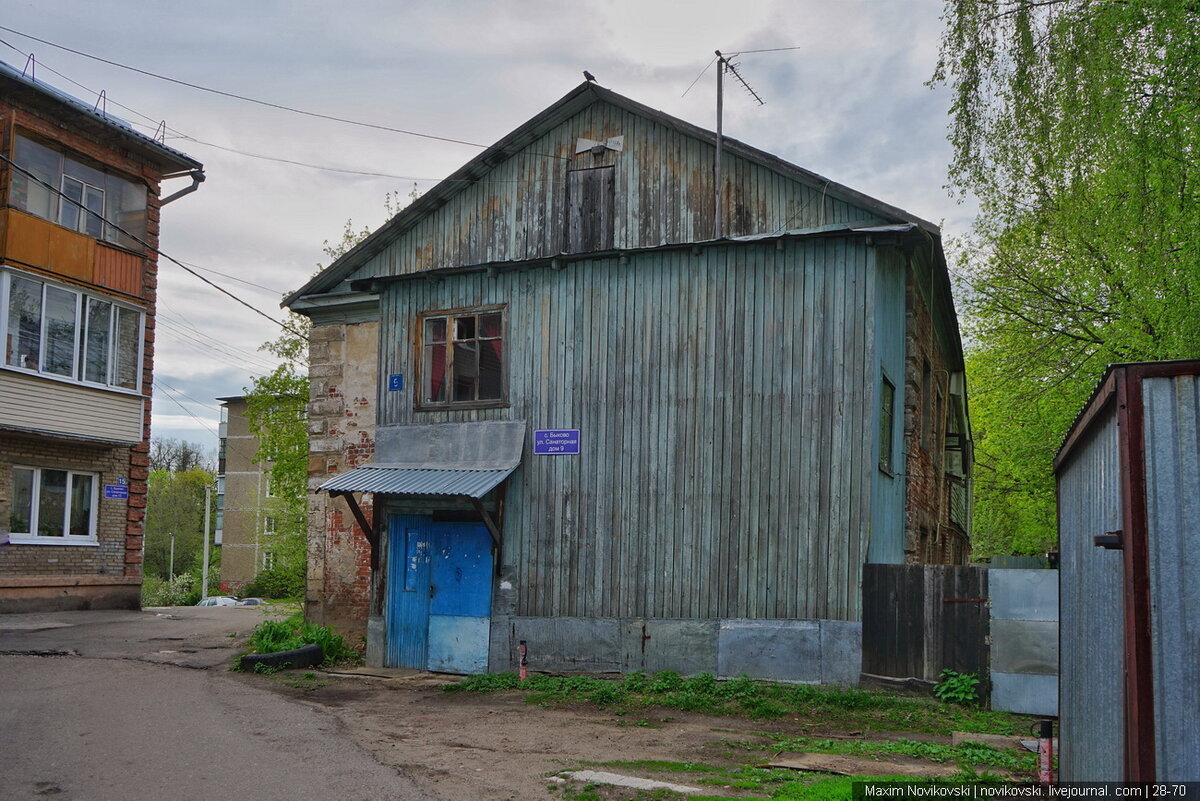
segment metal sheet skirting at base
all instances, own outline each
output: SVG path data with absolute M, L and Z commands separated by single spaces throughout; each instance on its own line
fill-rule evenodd
M 517 668 L 517 644 L 527 642 L 529 670 L 553 672 L 620 672 L 672 670 L 688 676 L 707 671 L 725 679 L 743 676 L 789 682 L 817 683 L 856 686 L 861 668 L 861 623 L 825 620 L 719 620 L 611 618 L 551 618 L 511 616 L 493 618 L 489 670 L 496 672 Z

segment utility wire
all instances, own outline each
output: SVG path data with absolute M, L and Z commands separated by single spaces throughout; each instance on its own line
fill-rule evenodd
M 243 279 L 236 276 L 213 269 L 202 267 L 193 263 L 186 263 L 193 268 L 208 273 L 215 274 L 247 286 L 263 290 L 269 292 L 278 297 L 281 297 L 287 293 L 277 288 L 267 286 Z
M 718 57 L 714 56 L 697 76 L 681 96 L 681 98 L 687 95 L 691 90 L 707 72 L 710 67 L 716 62 Z
M 255 313 L 274 323 L 284 329 L 308 342 L 308 336 L 288 324 L 274 318 L 207 278 L 187 265 L 159 249 L 148 244 L 144 240 L 119 226 L 105 220 L 106 224 L 137 242 L 150 251 L 178 266 L 201 281 Z M 79 201 L 75 200 L 1 153 L 0 159 L 57 195 L 89 214 L 95 215 Z
M 728 55 L 731 58 L 746 54 L 751 54 L 773 52 L 791 51 L 804 49 L 808 49 L 808 46 L 789 46 L 787 47 L 770 48 L 749 50 L 741 50 Z
M 183 397 L 202 407 L 218 412 L 221 411 L 219 407 L 209 403 L 201 401 L 174 387 L 161 380 L 162 379 L 156 376 L 154 383 Z
M 470 141 L 448 137 L 440 137 L 436 134 L 416 131 L 409 131 L 405 128 L 398 128 L 386 125 L 380 125 L 375 122 L 366 122 L 308 110 L 262 100 L 256 97 L 250 97 L 193 83 L 135 67 L 88 53 L 37 37 L 15 29 L 0 25 L 0 30 L 9 32 L 49 46 L 105 64 L 152 78 L 196 90 L 223 97 L 227 97 L 267 108 L 272 108 L 293 114 L 297 114 L 319 120 L 327 120 L 374 130 L 407 135 L 407 137 L 415 137 L 471 147 L 477 147 L 481 150 L 486 150 L 492 145 L 482 145 L 475 141 Z M 560 161 L 570 161 L 569 157 L 556 155 L 558 153 L 544 153 L 532 151 L 527 151 L 529 155 L 560 159 Z M 19 53 L 20 49 L 12 48 Z
M 196 84 L 138 68 L 78 50 L 7 27 L 0 25 L 1 30 L 86 58 L 149 77 L 204 92 L 296 114 L 367 128 L 402 134 L 416 137 L 485 149 L 490 146 L 473 142 L 344 118 L 300 109 Z
M 438 183 L 448 179 L 397 175 L 373 171 L 329 166 L 244 151 L 239 149 L 198 139 L 119 102 L 105 97 L 107 102 L 146 121 L 142 123 L 129 121 L 131 125 L 143 127 L 156 132 L 161 128 L 176 138 L 195 144 L 216 149 L 246 157 L 337 173 L 399 180 Z M 100 96 L 97 91 L 42 63 L 34 63 L 91 95 Z M 519 183 L 523 179 L 479 179 L 463 178 L 456 181 L 463 183 Z M 28 59 L 32 55 L 1 38 L 0 43 Z M 548 183 L 559 183 L 559 178 L 551 177 L 538 180 Z M 563 158 L 549 154 L 531 153 L 554 158 Z M 0 30 L 7 30 L 0 25 Z
M 170 400 L 190 417 L 215 436 L 219 438 L 219 434 L 217 430 L 212 428 L 209 424 L 197 416 L 188 409 L 169 391 L 164 390 L 163 395 Z M 153 383 L 156 388 L 162 389 L 163 387 L 157 379 Z

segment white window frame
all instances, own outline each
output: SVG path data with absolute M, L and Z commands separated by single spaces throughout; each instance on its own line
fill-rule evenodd
M 8 532 L 9 543 L 15 545 L 71 545 L 94 546 L 98 545 L 98 521 L 101 477 L 98 473 L 53 467 L 42 467 L 20 464 L 13 464 L 11 470 L 25 470 L 33 472 L 33 490 L 31 496 L 29 532 Z M 63 533 L 59 535 L 37 535 L 43 470 L 53 470 L 67 473 L 67 487 L 64 511 Z M 86 476 L 92 479 L 91 489 L 90 512 L 88 523 L 89 533 L 85 535 L 73 535 L 68 532 L 71 515 L 72 489 L 74 476 Z M 11 511 L 8 524 L 11 525 Z
M 7 339 L 9 327 L 11 284 L 13 277 L 39 283 L 42 287 L 40 332 L 36 368 L 9 364 L 7 358 L 7 347 L 0 348 L 0 369 L 40 376 L 47 379 L 134 395 L 141 395 L 146 315 L 145 310 L 101 293 L 91 292 L 35 274 L 4 268 L 0 273 L 0 333 Z M 70 377 L 44 369 L 46 350 L 48 345 L 46 303 L 47 288 L 68 292 L 75 296 L 75 319 L 72 369 Z M 87 379 L 88 309 L 91 300 L 109 304 L 111 308 L 108 325 L 106 380 L 102 382 Z M 119 360 L 119 343 L 118 328 L 122 310 L 137 315 L 136 348 L 132 372 L 136 385 L 132 388 L 118 386 L 116 372 Z
M 9 205 L 32 215 L 93 238 L 103 243 L 139 253 L 144 252 L 144 246 L 139 240 L 145 240 L 149 211 L 149 197 L 146 185 L 68 148 L 61 143 L 18 129 L 15 133 L 15 139 L 21 139 L 56 155 L 58 160 L 52 180 L 44 182 L 53 187 L 52 204 L 48 215 L 24 208 L 10 196 Z M 122 207 L 128 196 L 125 187 L 145 193 L 145 199 L 139 196 L 136 211 L 141 216 L 131 236 L 122 233 L 118 227 L 123 216 L 132 210 Z M 78 175 L 77 170 L 87 170 L 103 176 L 105 185 L 99 186 Z M 68 180 L 80 185 L 80 199 L 77 203 L 67 199 Z M 100 198 L 100 213 L 88 208 L 89 189 Z M 89 232 L 88 225 L 92 219 L 98 220 L 100 233 Z M 41 184 L 45 180 L 26 175 L 25 180 Z M 68 221 L 68 214 L 75 217 L 74 224 Z

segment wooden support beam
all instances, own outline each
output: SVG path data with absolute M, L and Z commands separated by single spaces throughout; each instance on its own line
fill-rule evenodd
M 484 506 L 480 499 L 468 496 L 464 496 L 470 501 L 488 529 L 492 537 L 498 552 L 501 544 L 501 532 L 496 522 Z
M 330 491 L 331 496 L 344 498 L 354 518 L 368 540 L 371 547 L 371 567 L 373 572 L 378 569 L 380 546 L 378 533 L 375 528 L 366 518 L 353 493 L 346 491 Z

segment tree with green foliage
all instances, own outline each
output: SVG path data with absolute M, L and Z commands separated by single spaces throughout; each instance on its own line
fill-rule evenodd
M 307 518 L 307 472 L 308 450 L 306 411 L 309 394 L 307 371 L 307 319 L 293 313 L 290 323 L 293 329 L 261 347 L 282 361 L 271 373 L 254 378 L 251 387 L 246 389 L 248 427 L 259 443 L 256 460 L 268 465 L 269 497 L 264 500 L 264 514 L 274 521 L 274 530 L 263 534 L 263 545 L 274 557 L 272 566 L 263 571 L 247 589 L 247 593 L 281 597 L 299 597 L 303 595 L 306 566 Z
M 197 467 L 177 472 L 163 468 L 151 469 L 147 484 L 147 501 L 144 528 L 144 552 L 143 575 L 149 577 L 154 576 L 164 580 L 171 579 L 171 541 L 174 534 L 174 575 L 183 574 L 200 563 L 202 553 L 205 489 L 213 483 L 213 472 Z
M 1200 46 L 1200 3 L 1192 0 L 954 0 L 945 4 L 946 29 L 934 82 L 950 83 L 953 93 L 951 185 L 978 198 L 981 209 L 972 234 L 957 244 L 959 276 L 965 299 L 969 381 L 977 448 L 975 555 L 1040 552 L 1054 543 L 1056 534 L 1052 459 L 1072 420 L 1109 363 L 1191 357 L 1200 354 Z
M 265 533 L 264 547 L 274 555 L 274 564 L 260 573 L 246 589 L 247 594 L 274 597 L 303 597 L 307 557 L 307 499 L 308 437 L 306 412 L 310 389 L 307 373 L 309 318 L 289 312 L 288 329 L 274 340 L 260 347 L 279 359 L 280 363 L 272 372 L 254 379 L 245 392 L 249 430 L 260 442 L 256 460 L 269 465 L 271 497 L 266 500 L 264 513 L 275 521 L 274 531 Z M 340 239 L 335 243 L 325 240 L 323 252 L 334 261 L 372 233 L 369 228 L 356 229 L 352 221 L 347 219 Z M 401 208 L 396 192 L 385 196 L 384 206 L 389 218 Z M 415 184 L 410 199 L 419 195 Z

